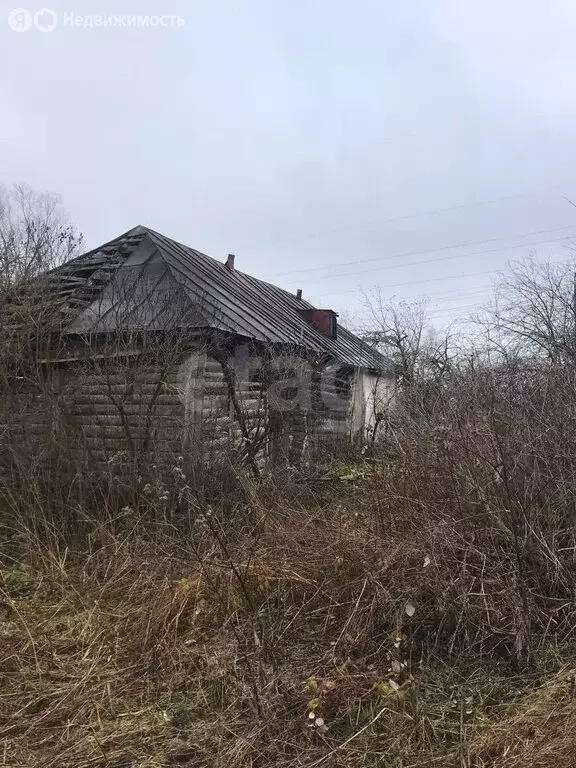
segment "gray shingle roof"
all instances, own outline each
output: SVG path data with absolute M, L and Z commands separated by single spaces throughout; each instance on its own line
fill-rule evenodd
M 63 312 L 69 319 L 65 332 L 74 333 L 94 332 L 111 329 L 110 320 L 104 320 L 109 307 L 103 297 L 111 284 L 121 279 L 129 286 L 130 306 L 120 322 L 115 313 L 115 328 L 125 324 L 149 329 L 162 327 L 177 303 L 181 318 L 188 311 L 188 319 L 180 325 L 211 328 L 262 342 L 300 347 L 350 365 L 393 372 L 393 363 L 339 324 L 336 339 L 327 338 L 303 318 L 300 312 L 313 306 L 278 287 L 237 270 L 230 271 L 221 262 L 145 227 L 138 226 L 112 241 L 57 268 L 46 275 L 51 287 L 57 291 Z M 146 285 L 148 310 L 144 311 L 135 296 L 142 291 L 141 285 Z M 169 290 L 173 292 L 168 307 L 160 306 L 159 296 Z

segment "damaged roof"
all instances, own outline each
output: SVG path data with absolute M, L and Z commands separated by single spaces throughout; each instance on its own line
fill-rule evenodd
M 59 304 L 65 334 L 82 334 L 124 329 L 155 330 L 177 327 L 210 328 L 261 342 L 301 348 L 349 365 L 394 373 L 394 363 L 341 325 L 337 326 L 336 338 L 327 337 L 303 317 L 302 311 L 313 309 L 311 304 L 278 287 L 234 269 L 206 255 L 143 226 L 138 226 L 110 242 L 60 266 L 43 276 Z

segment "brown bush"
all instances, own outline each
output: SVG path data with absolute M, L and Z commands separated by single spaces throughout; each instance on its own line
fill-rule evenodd
M 567 767 L 570 741 L 566 729 L 573 713 L 564 682 L 541 686 L 566 660 L 576 621 L 574 601 L 574 375 L 569 368 L 517 365 L 456 374 L 432 397 L 396 414 L 394 452 L 306 470 L 265 474 L 258 482 L 231 465 L 215 487 L 212 472 L 177 462 L 167 475 L 152 467 L 138 468 L 141 474 L 78 472 L 56 459 L 49 474 L 33 463 L 17 462 L 1 490 L 3 626 L 0 641 L 0 735 L 5 743 L 4 764 L 19 766 L 276 766 L 331 766 L 530 765 L 529 746 L 546 766 L 554 754 Z M 545 720 L 549 691 L 560 691 L 555 718 Z

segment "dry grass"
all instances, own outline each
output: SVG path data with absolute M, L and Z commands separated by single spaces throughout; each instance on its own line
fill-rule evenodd
M 576 725 L 575 670 L 571 669 L 551 678 L 540 688 L 526 696 L 502 721 L 494 724 L 477 738 L 472 750 L 472 763 L 475 768 L 572 768 L 576 762 Z
M 429 528 L 416 535 L 409 520 L 395 520 L 386 536 L 374 514 L 376 500 L 370 478 L 347 484 L 317 498 L 314 508 L 259 507 L 254 488 L 250 509 L 198 514 L 189 528 L 166 521 L 147 528 L 134 510 L 86 523 L 85 548 L 57 547 L 38 527 L 19 531 L 25 554 L 18 565 L 6 563 L 2 573 L 3 621 L 0 642 L 0 736 L 4 745 L 0 763 L 15 768 L 157 766 L 271 767 L 464 765 L 471 736 L 538 681 L 539 675 L 510 677 L 509 665 L 499 657 L 466 667 L 465 642 L 478 610 L 467 601 L 437 600 L 439 580 L 449 587 L 456 577 L 450 557 L 461 557 L 459 536 L 450 540 Z M 326 728 L 315 726 L 308 713 L 323 719 Z M 462 589 L 468 589 L 466 570 L 461 568 Z M 413 617 L 407 614 L 408 603 L 416 608 Z
M 572 417 L 573 383 L 561 372 L 544 382 L 515 374 L 453 383 L 425 418 L 402 424 L 396 456 L 298 473 L 285 472 L 253 482 L 240 473 L 218 474 L 218 489 L 190 481 L 195 472 L 179 463 L 165 476 L 151 466 L 130 480 L 116 467 L 105 476 L 70 474 L 58 463 L 48 472 L 22 464 L 0 489 L 1 560 L 0 709 L 0 764 L 17 768 L 109 768 L 187 766 L 197 768 L 430 768 L 572 766 L 574 706 L 569 670 L 576 623 L 574 599 L 574 509 L 576 425 Z

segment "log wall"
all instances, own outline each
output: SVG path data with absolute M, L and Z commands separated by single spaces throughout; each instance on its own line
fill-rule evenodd
M 13 444 L 19 441 L 23 446 L 40 447 L 49 435 L 56 436 L 79 459 L 88 457 L 97 462 L 109 462 L 119 455 L 167 463 L 180 455 L 188 456 L 230 450 L 244 457 L 256 446 L 259 459 L 268 456 L 277 461 L 299 462 L 305 455 L 321 452 L 334 452 L 350 438 L 349 421 L 353 374 L 349 371 L 336 375 L 326 369 L 313 369 L 306 392 L 298 392 L 293 406 L 275 406 L 262 377 L 235 367 L 233 356 L 211 355 L 199 347 L 167 365 L 153 362 L 149 356 L 93 361 L 74 361 L 47 366 L 38 381 L 22 380 L 0 404 L 0 439 Z

